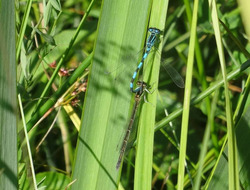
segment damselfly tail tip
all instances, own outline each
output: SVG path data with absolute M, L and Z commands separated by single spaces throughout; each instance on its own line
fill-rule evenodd
M 121 163 L 121 161 L 119 160 L 116 165 L 116 170 L 119 170 Z

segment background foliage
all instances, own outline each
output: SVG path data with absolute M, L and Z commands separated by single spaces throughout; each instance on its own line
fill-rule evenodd
M 14 30 L 9 29 L 0 22 L 2 31 L 12 31 L 8 36 L 1 35 L 1 51 L 1 116 L 8 112 L 6 105 L 6 96 L 12 101 L 12 106 L 17 105 L 15 101 L 15 69 L 17 65 L 17 90 L 20 95 L 26 126 L 22 125 L 18 113 L 13 116 L 18 119 L 19 142 L 17 147 L 1 143 L 1 150 L 12 150 L 18 153 L 18 157 L 4 158 L 1 151 L 1 161 L 12 160 L 14 166 L 18 166 L 18 175 L 14 174 L 14 182 L 18 179 L 19 189 L 43 188 L 50 189 L 64 189 L 69 186 L 73 189 L 183 189 L 203 188 L 208 189 L 249 188 L 250 180 L 248 139 L 249 127 L 249 68 L 249 21 L 249 4 L 244 0 L 237 2 L 232 0 L 226 1 L 198 1 L 197 14 L 192 1 L 149 1 L 141 0 L 133 1 L 111 0 L 61 1 L 56 0 L 42 1 L 30 1 L 16 1 L 16 47 L 15 56 L 13 49 Z M 134 132 L 122 167 L 118 172 L 115 167 L 119 154 L 119 148 L 129 120 L 134 97 L 129 91 L 129 83 L 142 53 L 147 34 L 148 22 L 150 27 L 158 27 L 163 31 L 158 46 L 145 64 L 143 71 L 143 79 L 151 85 L 153 94 L 146 94 L 149 104 L 142 101 L 134 127 L 139 133 Z M 185 84 L 193 84 L 182 89 L 176 86 L 163 68 L 159 71 L 160 59 L 173 66 L 185 79 Z M 184 96 L 189 90 L 191 100 L 185 99 L 191 105 L 187 115 L 181 117 Z M 11 129 L 5 127 L 16 121 L 2 117 L 8 124 L 1 124 L 1 141 Z M 180 139 L 185 142 L 186 154 L 179 156 L 179 145 Z M 29 133 L 30 150 L 26 146 L 24 126 Z M 183 165 L 186 159 L 185 176 L 178 171 L 178 166 Z M 5 46 L 11 61 L 6 62 L 3 51 Z M 187 136 L 181 133 L 181 126 L 188 125 Z M 195 64 L 188 78 L 186 72 L 190 66 L 189 62 Z M 1 0 L 0 7 L 8 12 L 5 4 Z M 1 181 L 5 176 L 4 170 L 0 169 Z M 228 79 L 228 85 L 223 84 L 222 72 L 225 80 Z M 232 148 L 232 143 L 237 143 L 237 149 Z M 233 164 L 227 161 L 231 159 L 237 160 Z M 35 174 L 34 178 L 30 168 L 34 168 Z M 234 174 L 233 181 L 228 174 Z M 223 58 L 225 67 L 221 66 Z M 27 158 L 30 152 L 32 159 Z

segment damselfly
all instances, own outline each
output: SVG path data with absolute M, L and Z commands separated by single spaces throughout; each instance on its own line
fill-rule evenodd
M 123 141 L 120 151 L 120 153 L 118 161 L 116 165 L 116 169 L 118 170 L 120 166 L 126 149 L 130 135 L 135 118 L 136 113 L 140 103 L 141 98 L 144 94 L 145 90 L 147 92 L 149 92 L 147 88 L 147 84 L 145 82 L 137 81 L 137 83 L 138 87 L 134 90 L 136 91 L 135 100 L 132 111 L 129 124 L 124 138 Z
M 145 47 L 146 49 L 138 66 L 134 72 L 134 73 L 131 80 L 130 84 L 130 88 L 131 92 L 136 93 L 137 93 L 138 89 L 137 87 L 134 91 L 133 86 L 133 84 L 138 72 L 141 68 L 144 62 L 155 43 L 158 35 L 159 35 L 161 31 L 159 29 L 155 28 L 150 28 L 147 30 L 151 33 L 150 34 L 148 38 L 146 43 L 146 47 Z

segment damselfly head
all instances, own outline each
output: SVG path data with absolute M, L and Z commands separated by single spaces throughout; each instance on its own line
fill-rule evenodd
M 162 31 L 158 29 L 153 27 L 151 27 L 147 30 L 151 33 L 160 34 L 161 32 Z
M 140 86 L 144 88 L 145 87 L 147 87 L 147 83 L 143 81 L 138 81 L 136 82 L 137 86 Z

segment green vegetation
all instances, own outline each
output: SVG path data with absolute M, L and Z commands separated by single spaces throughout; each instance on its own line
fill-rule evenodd
M 14 15 L 14 4 L 7 4 L 2 0 L 0 4 L 1 51 L 0 56 L 1 75 L 0 80 L 0 114 L 1 118 L 0 135 L 0 189 L 17 189 L 62 189 L 69 188 L 73 190 L 86 189 L 180 189 L 249 189 L 250 179 L 249 145 L 250 127 L 250 102 L 249 98 L 250 84 L 250 44 L 249 4 L 246 0 L 232 1 L 198 1 L 136 0 L 112 0 L 60 1 L 56 0 L 42 1 L 17 1 Z M 156 27 L 162 31 L 156 45 L 146 60 L 137 80 L 143 80 L 150 85 L 150 93 L 145 93 L 145 101 L 141 101 L 123 162 L 119 170 L 116 169 L 120 148 L 131 114 L 135 95 L 130 92 L 129 85 L 134 71 L 142 56 L 149 27 Z M 162 60 L 176 69 L 185 81 L 185 88 L 178 88 L 161 65 Z

